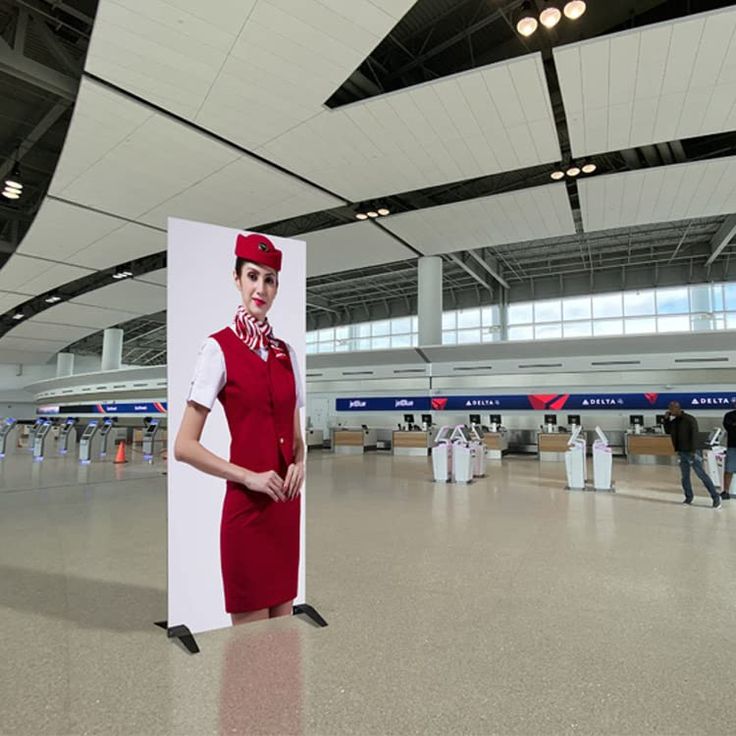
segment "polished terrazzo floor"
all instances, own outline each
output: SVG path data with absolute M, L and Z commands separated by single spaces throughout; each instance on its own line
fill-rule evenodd
M 200 635 L 201 655 L 190 656 L 151 623 L 165 617 L 165 481 L 161 465 L 107 463 L 81 468 L 72 461 L 51 458 L 36 466 L 23 454 L 0 463 L 0 734 L 459 734 L 736 734 L 736 503 L 716 513 L 696 479 L 696 506 L 681 507 L 677 468 L 616 466 L 618 494 L 565 492 L 562 465 L 515 457 L 490 467 L 487 477 L 467 487 L 432 484 L 428 458 L 340 457 L 318 452 L 308 458 L 308 598 L 331 623 L 325 630 L 293 618 Z

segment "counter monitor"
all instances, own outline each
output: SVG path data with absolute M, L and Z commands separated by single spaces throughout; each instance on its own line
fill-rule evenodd
M 643 415 L 629 415 L 629 422 L 631 426 L 637 425 L 644 426 L 644 420 Z
M 568 425 L 576 425 L 580 426 L 581 424 L 581 419 L 580 415 L 568 415 L 567 417 L 567 421 Z
M 415 420 L 415 418 L 413 414 L 405 414 L 404 417 L 404 422 L 407 424 L 413 425 Z
M 470 424 L 475 424 L 480 425 L 481 423 L 481 415 L 479 414 L 470 414 L 469 417 Z
M 544 419 L 544 423 L 547 424 L 551 424 L 556 425 L 557 423 L 557 416 L 553 414 L 546 414 Z

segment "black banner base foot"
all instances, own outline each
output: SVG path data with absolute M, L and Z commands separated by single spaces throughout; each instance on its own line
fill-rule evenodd
M 171 639 L 177 639 L 190 654 L 195 654 L 200 652 L 199 647 L 193 635 L 186 625 L 181 625 L 168 627 L 168 621 L 159 621 L 154 624 L 167 632 L 167 637 Z
M 313 606 L 306 604 L 301 604 L 293 606 L 293 615 L 305 614 L 317 627 L 327 627 L 328 623 L 326 621 Z

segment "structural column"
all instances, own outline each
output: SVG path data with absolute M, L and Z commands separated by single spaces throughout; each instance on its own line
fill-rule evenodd
M 442 345 L 442 303 L 443 299 L 442 280 L 442 258 L 433 256 L 419 258 L 418 266 L 418 346 Z
M 57 354 L 57 358 L 56 377 L 69 376 L 73 374 L 74 362 L 74 354 L 72 353 L 61 352 Z
M 711 300 L 711 292 L 710 285 L 699 285 L 691 289 L 691 313 L 693 313 L 692 320 L 692 330 L 697 332 L 702 331 L 709 331 L 714 329 L 714 321 L 712 313 L 713 306 Z
M 109 328 L 104 330 L 101 366 L 101 371 L 114 370 L 121 368 L 123 340 L 123 329 Z

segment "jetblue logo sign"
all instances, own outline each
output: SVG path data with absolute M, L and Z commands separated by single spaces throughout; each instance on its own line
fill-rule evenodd
M 414 401 L 406 399 L 399 399 L 401 400 L 396 400 L 395 404 L 395 408 L 414 408 Z
M 357 400 L 353 400 L 349 402 L 349 408 L 366 408 L 367 404 L 367 402 L 365 401 Z

